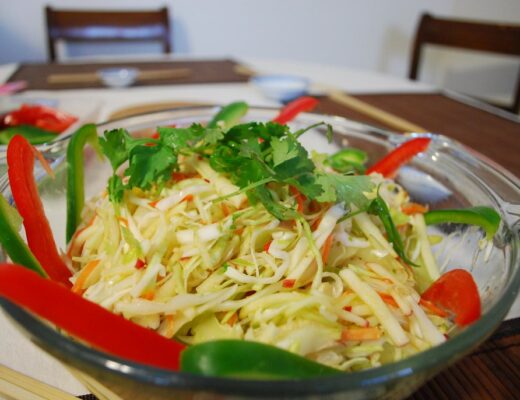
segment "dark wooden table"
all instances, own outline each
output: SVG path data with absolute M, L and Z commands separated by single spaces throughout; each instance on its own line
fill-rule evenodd
M 430 93 L 426 94 L 375 94 L 354 96 L 381 109 L 395 114 L 427 129 L 432 132 L 443 134 L 455 139 L 487 156 L 520 177 L 520 123 L 459 102 L 441 94 Z M 494 335 L 478 349 L 428 382 L 410 398 L 416 400 L 461 399 L 476 399 L 505 400 L 520 399 L 520 318 L 503 323 Z M 186 78 L 160 82 L 166 84 L 225 82 L 246 82 L 247 77 L 237 72 L 236 63 L 231 60 L 222 61 L 139 63 L 130 64 L 142 68 L 162 68 L 181 67 L 193 69 L 193 74 Z M 99 64 L 73 65 L 69 66 L 49 64 L 28 64 L 22 66 L 11 77 L 11 81 L 23 79 L 29 81 L 29 89 L 42 89 L 49 90 L 72 89 L 70 85 L 49 87 L 45 77 L 52 73 L 91 72 L 99 68 Z M 377 121 L 326 98 L 322 98 L 316 111 L 328 114 L 338 115 L 385 128 L 388 128 Z M 130 65 L 117 63 L 112 66 Z M 92 395 L 81 397 L 93 399 Z M 147 82 L 147 84 L 158 84 L 158 82 Z

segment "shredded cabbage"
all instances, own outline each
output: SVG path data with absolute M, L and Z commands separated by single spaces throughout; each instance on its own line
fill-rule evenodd
M 203 160 L 187 157 L 181 166 L 186 178 L 146 192 L 139 189 L 129 190 L 120 204 L 113 206 L 105 192 L 89 200 L 83 212 L 83 225 L 73 239 L 69 249 L 76 272 L 73 282 L 89 261 L 99 260 L 99 264 L 80 289 L 86 298 L 139 324 L 189 344 L 223 338 L 254 340 L 277 346 L 345 371 L 363 369 L 399 360 L 442 342 L 453 325 L 449 319 L 439 317 L 421 306 L 417 279 L 429 282 L 438 275 L 438 268 L 430 249 L 430 242 L 421 215 L 406 217 L 399 208 L 408 201 L 407 193 L 394 182 L 376 175 L 372 178 L 400 224 L 409 255 L 420 267 L 416 269 L 402 263 L 386 236 L 378 219 L 364 212 L 342 221 L 347 205 L 317 203 L 296 221 L 278 221 L 260 204 L 251 205 L 244 194 L 230 196 L 239 189 L 224 176 L 217 173 Z M 288 207 L 296 203 L 290 191 L 278 191 L 272 195 Z M 329 246 L 326 258 L 322 258 L 323 247 Z

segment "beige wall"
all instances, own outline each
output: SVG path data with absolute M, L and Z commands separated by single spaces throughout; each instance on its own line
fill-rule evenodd
M 44 5 L 50 3 L 57 7 L 80 8 L 152 8 L 167 4 L 173 15 L 173 39 L 175 48 L 178 53 L 201 55 L 229 55 L 292 59 L 338 65 L 377 71 L 406 77 L 411 43 L 419 15 L 425 10 L 439 15 L 520 23 L 520 0 L 318 0 L 88 0 L 21 0 L 13 1 L 1 0 L 0 5 L 0 62 L 28 60 L 38 61 L 46 58 L 43 12 Z M 483 58 L 478 55 L 460 57 L 450 52 L 439 52 L 434 49 L 427 52 L 428 67 L 423 70 L 422 79 L 433 83 L 454 85 L 470 92 L 483 89 L 497 97 L 506 97 L 518 68 L 519 60 L 510 58 Z M 140 52 L 145 49 L 137 48 L 129 51 Z M 86 50 L 75 48 L 77 54 Z

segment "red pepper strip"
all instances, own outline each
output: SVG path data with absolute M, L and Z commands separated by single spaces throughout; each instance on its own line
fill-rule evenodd
M 19 213 L 22 217 L 29 247 L 50 278 L 71 288 L 69 279 L 71 274 L 65 263 L 58 252 L 50 226 L 44 212 L 43 206 L 38 194 L 36 183 L 33 176 L 35 154 L 33 148 L 26 139 L 19 135 L 15 135 L 8 145 L 7 153 L 8 175 L 13 197 Z
M 373 172 L 381 173 L 385 177 L 390 177 L 404 164 L 410 160 L 419 153 L 420 153 L 426 150 L 431 141 L 430 138 L 421 137 L 412 139 L 404 143 L 389 153 L 374 165 L 367 169 L 366 173 L 367 175 Z
M 481 304 L 477 286 L 470 273 L 462 269 L 454 269 L 444 274 L 438 279 L 422 294 L 421 298 L 432 303 L 439 308 L 447 310 L 455 315 L 455 323 L 460 326 L 464 326 L 470 324 L 479 318 L 481 314 Z
M 144 328 L 108 311 L 102 307 L 83 298 L 57 283 L 40 277 L 34 272 L 15 264 L 0 264 L 0 295 L 20 306 L 51 322 L 71 335 L 88 343 L 96 348 L 126 359 L 156 367 L 172 370 L 178 370 L 180 354 L 184 346 L 172 340 L 167 339 L 148 329 Z
M 72 124 L 77 121 L 77 117 L 71 115 L 61 111 L 56 110 L 46 106 L 38 105 L 31 105 L 23 104 L 20 108 L 4 116 L 3 121 L 4 125 L 8 126 L 29 125 L 34 126 L 47 131 L 57 133 L 61 133 L 67 129 Z
M 313 109 L 318 103 L 318 100 L 312 97 L 307 96 L 303 96 L 292 101 L 282 108 L 279 113 L 278 116 L 273 119 L 272 122 L 276 122 L 283 125 L 293 120 L 296 116 L 302 112 L 309 111 Z

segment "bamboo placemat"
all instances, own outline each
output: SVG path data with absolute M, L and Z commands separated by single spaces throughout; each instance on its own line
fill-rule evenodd
M 56 64 L 42 63 L 23 63 L 11 76 L 7 82 L 20 81 L 27 81 L 27 90 L 52 90 L 98 88 L 104 87 L 100 81 L 94 79 L 72 82 L 63 81 L 54 83 L 49 83 L 49 77 L 58 75 L 65 76 L 72 74 L 82 74 L 91 75 L 101 68 L 122 67 L 130 67 L 137 68 L 144 72 L 152 70 L 156 76 L 161 71 L 166 72 L 160 77 L 154 78 L 138 81 L 132 86 L 145 86 L 179 84 L 238 82 L 246 82 L 250 77 L 236 72 L 237 63 L 232 60 L 224 59 L 219 60 L 175 61 L 147 62 L 87 63 Z M 168 76 L 167 71 L 180 70 L 189 71 L 189 73 L 176 76 Z

